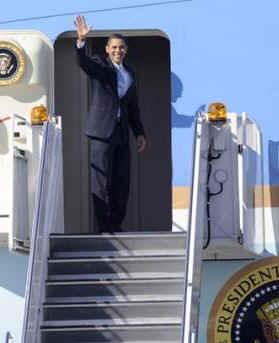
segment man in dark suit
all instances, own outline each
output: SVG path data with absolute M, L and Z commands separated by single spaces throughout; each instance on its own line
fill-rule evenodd
M 140 119 L 135 80 L 135 75 L 132 69 L 123 62 L 127 52 L 127 45 L 123 36 L 116 34 L 109 37 L 106 47 L 107 59 L 95 54 L 92 58 L 87 55 L 86 38 L 90 30 L 83 16 L 77 16 L 75 22 L 78 36 L 77 47 L 78 64 L 87 74 L 90 78 L 92 89 L 92 101 L 90 109 L 87 115 L 85 133 L 90 138 L 91 152 L 91 184 L 95 213 L 101 232 L 109 232 L 122 231 L 121 224 L 125 216 L 129 190 L 130 163 L 129 130 L 130 126 L 136 138 L 139 153 L 145 149 L 146 142 L 144 129 Z

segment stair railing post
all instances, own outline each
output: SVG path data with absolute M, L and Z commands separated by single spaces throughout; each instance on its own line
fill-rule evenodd
M 8 331 L 6 334 L 6 336 L 5 343 L 14 343 L 14 339 L 10 332 Z
M 196 343 L 198 338 L 198 325 L 200 298 L 200 280 L 202 259 L 203 241 L 206 213 L 206 183 L 208 159 L 207 160 L 209 131 L 207 121 L 204 115 L 201 114 L 196 117 L 196 124 L 194 136 L 192 170 L 191 199 L 189 212 L 188 229 L 186 239 L 186 256 L 185 281 L 184 308 L 182 322 L 181 339 L 180 343 Z

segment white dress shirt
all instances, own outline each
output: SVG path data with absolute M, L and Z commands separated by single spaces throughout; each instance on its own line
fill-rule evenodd
M 78 49 L 83 48 L 85 44 L 85 41 L 80 41 L 78 39 L 76 45 Z

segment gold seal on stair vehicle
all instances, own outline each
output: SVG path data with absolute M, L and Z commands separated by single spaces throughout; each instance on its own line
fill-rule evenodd
M 0 41 L 0 86 L 4 86 L 13 84 L 19 81 L 22 77 L 24 73 L 26 68 L 26 64 L 25 57 L 23 51 L 19 46 L 12 42 L 6 41 Z

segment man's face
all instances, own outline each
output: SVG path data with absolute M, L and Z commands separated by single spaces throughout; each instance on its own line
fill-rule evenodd
M 127 53 L 127 47 L 125 43 L 122 39 L 114 38 L 112 38 L 106 47 L 106 51 L 111 61 L 117 64 L 121 64 Z

